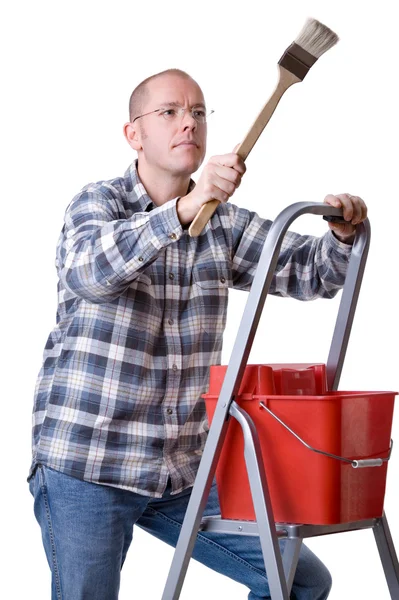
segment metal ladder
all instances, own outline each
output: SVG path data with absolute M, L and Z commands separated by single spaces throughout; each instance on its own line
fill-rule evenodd
M 308 214 L 342 217 L 342 210 L 324 204 L 299 202 L 284 209 L 275 219 L 266 240 L 239 328 L 202 457 L 163 594 L 162 600 L 177 600 L 180 595 L 198 531 L 221 531 L 225 533 L 259 536 L 272 600 L 289 600 L 303 538 L 362 529 L 372 529 L 374 534 L 392 600 L 399 600 L 399 566 L 386 515 L 379 518 L 335 525 L 275 524 L 268 486 L 257 431 L 250 417 L 234 400 L 238 392 L 264 305 L 276 267 L 281 245 L 285 234 L 292 222 L 301 215 Z M 214 517 L 202 518 L 227 430 L 230 417 L 236 418 L 242 429 L 244 438 L 244 455 L 257 522 L 230 520 Z M 328 391 L 337 390 L 347 347 L 368 252 L 370 237 L 370 226 L 368 220 L 358 225 L 326 366 Z M 278 542 L 281 537 L 286 539 L 285 549 L 282 557 Z

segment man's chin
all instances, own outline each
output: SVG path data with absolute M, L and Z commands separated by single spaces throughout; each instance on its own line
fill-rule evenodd
M 182 175 L 190 175 L 194 173 L 198 170 L 201 165 L 203 161 L 203 157 L 193 157 L 191 158 L 187 157 L 183 160 L 175 161 L 174 164 L 174 170 Z

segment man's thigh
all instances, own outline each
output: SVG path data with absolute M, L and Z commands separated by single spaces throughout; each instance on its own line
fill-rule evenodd
M 131 541 L 134 523 L 143 511 L 148 501 L 145 497 L 122 490 L 90 483 L 77 479 L 40 465 L 29 485 L 35 500 L 35 514 L 41 528 L 43 543 L 52 574 L 53 600 L 85 600 L 92 598 L 99 600 L 112 600 L 117 599 L 120 581 L 120 571 Z
M 252 600 L 265 600 L 270 598 L 269 587 L 259 540 L 257 536 L 228 535 L 219 533 L 199 532 L 193 551 L 194 558 L 212 569 L 246 586 L 250 591 L 248 598 Z M 190 496 L 190 489 L 182 494 L 175 496 L 166 497 L 161 500 L 151 501 L 136 524 L 174 547 L 177 542 Z M 328 571 L 321 561 L 304 545 L 300 557 L 291 597 L 300 600 L 324 600 L 328 595 L 331 585 L 331 579 Z M 213 484 L 203 516 L 220 515 L 220 510 L 216 486 Z M 284 542 L 280 542 L 281 550 L 284 551 Z

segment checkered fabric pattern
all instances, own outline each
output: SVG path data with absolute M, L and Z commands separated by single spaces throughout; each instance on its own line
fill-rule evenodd
M 67 210 L 57 249 L 56 265 L 59 277 L 57 321 L 47 340 L 36 390 L 33 420 L 33 458 L 30 474 L 39 463 L 87 481 L 118 487 L 153 497 L 161 497 L 170 475 L 174 494 L 193 484 L 207 435 L 208 427 L 202 395 L 207 389 L 210 365 L 220 364 L 223 332 L 225 327 L 229 288 L 249 290 L 271 222 L 230 203 L 220 205 L 199 238 L 190 238 L 178 219 L 175 198 L 160 206 L 154 206 L 138 177 L 137 166 L 134 162 L 122 178 L 89 184 L 72 201 Z M 343 283 L 351 248 L 339 242 L 330 231 L 320 238 L 287 232 L 270 293 L 306 300 L 334 296 Z

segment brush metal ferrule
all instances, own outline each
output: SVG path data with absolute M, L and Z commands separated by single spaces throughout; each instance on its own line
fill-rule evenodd
M 305 50 L 300 46 L 294 42 L 286 50 L 278 62 L 278 64 L 296 76 L 301 80 L 303 80 L 309 70 L 318 59 Z

